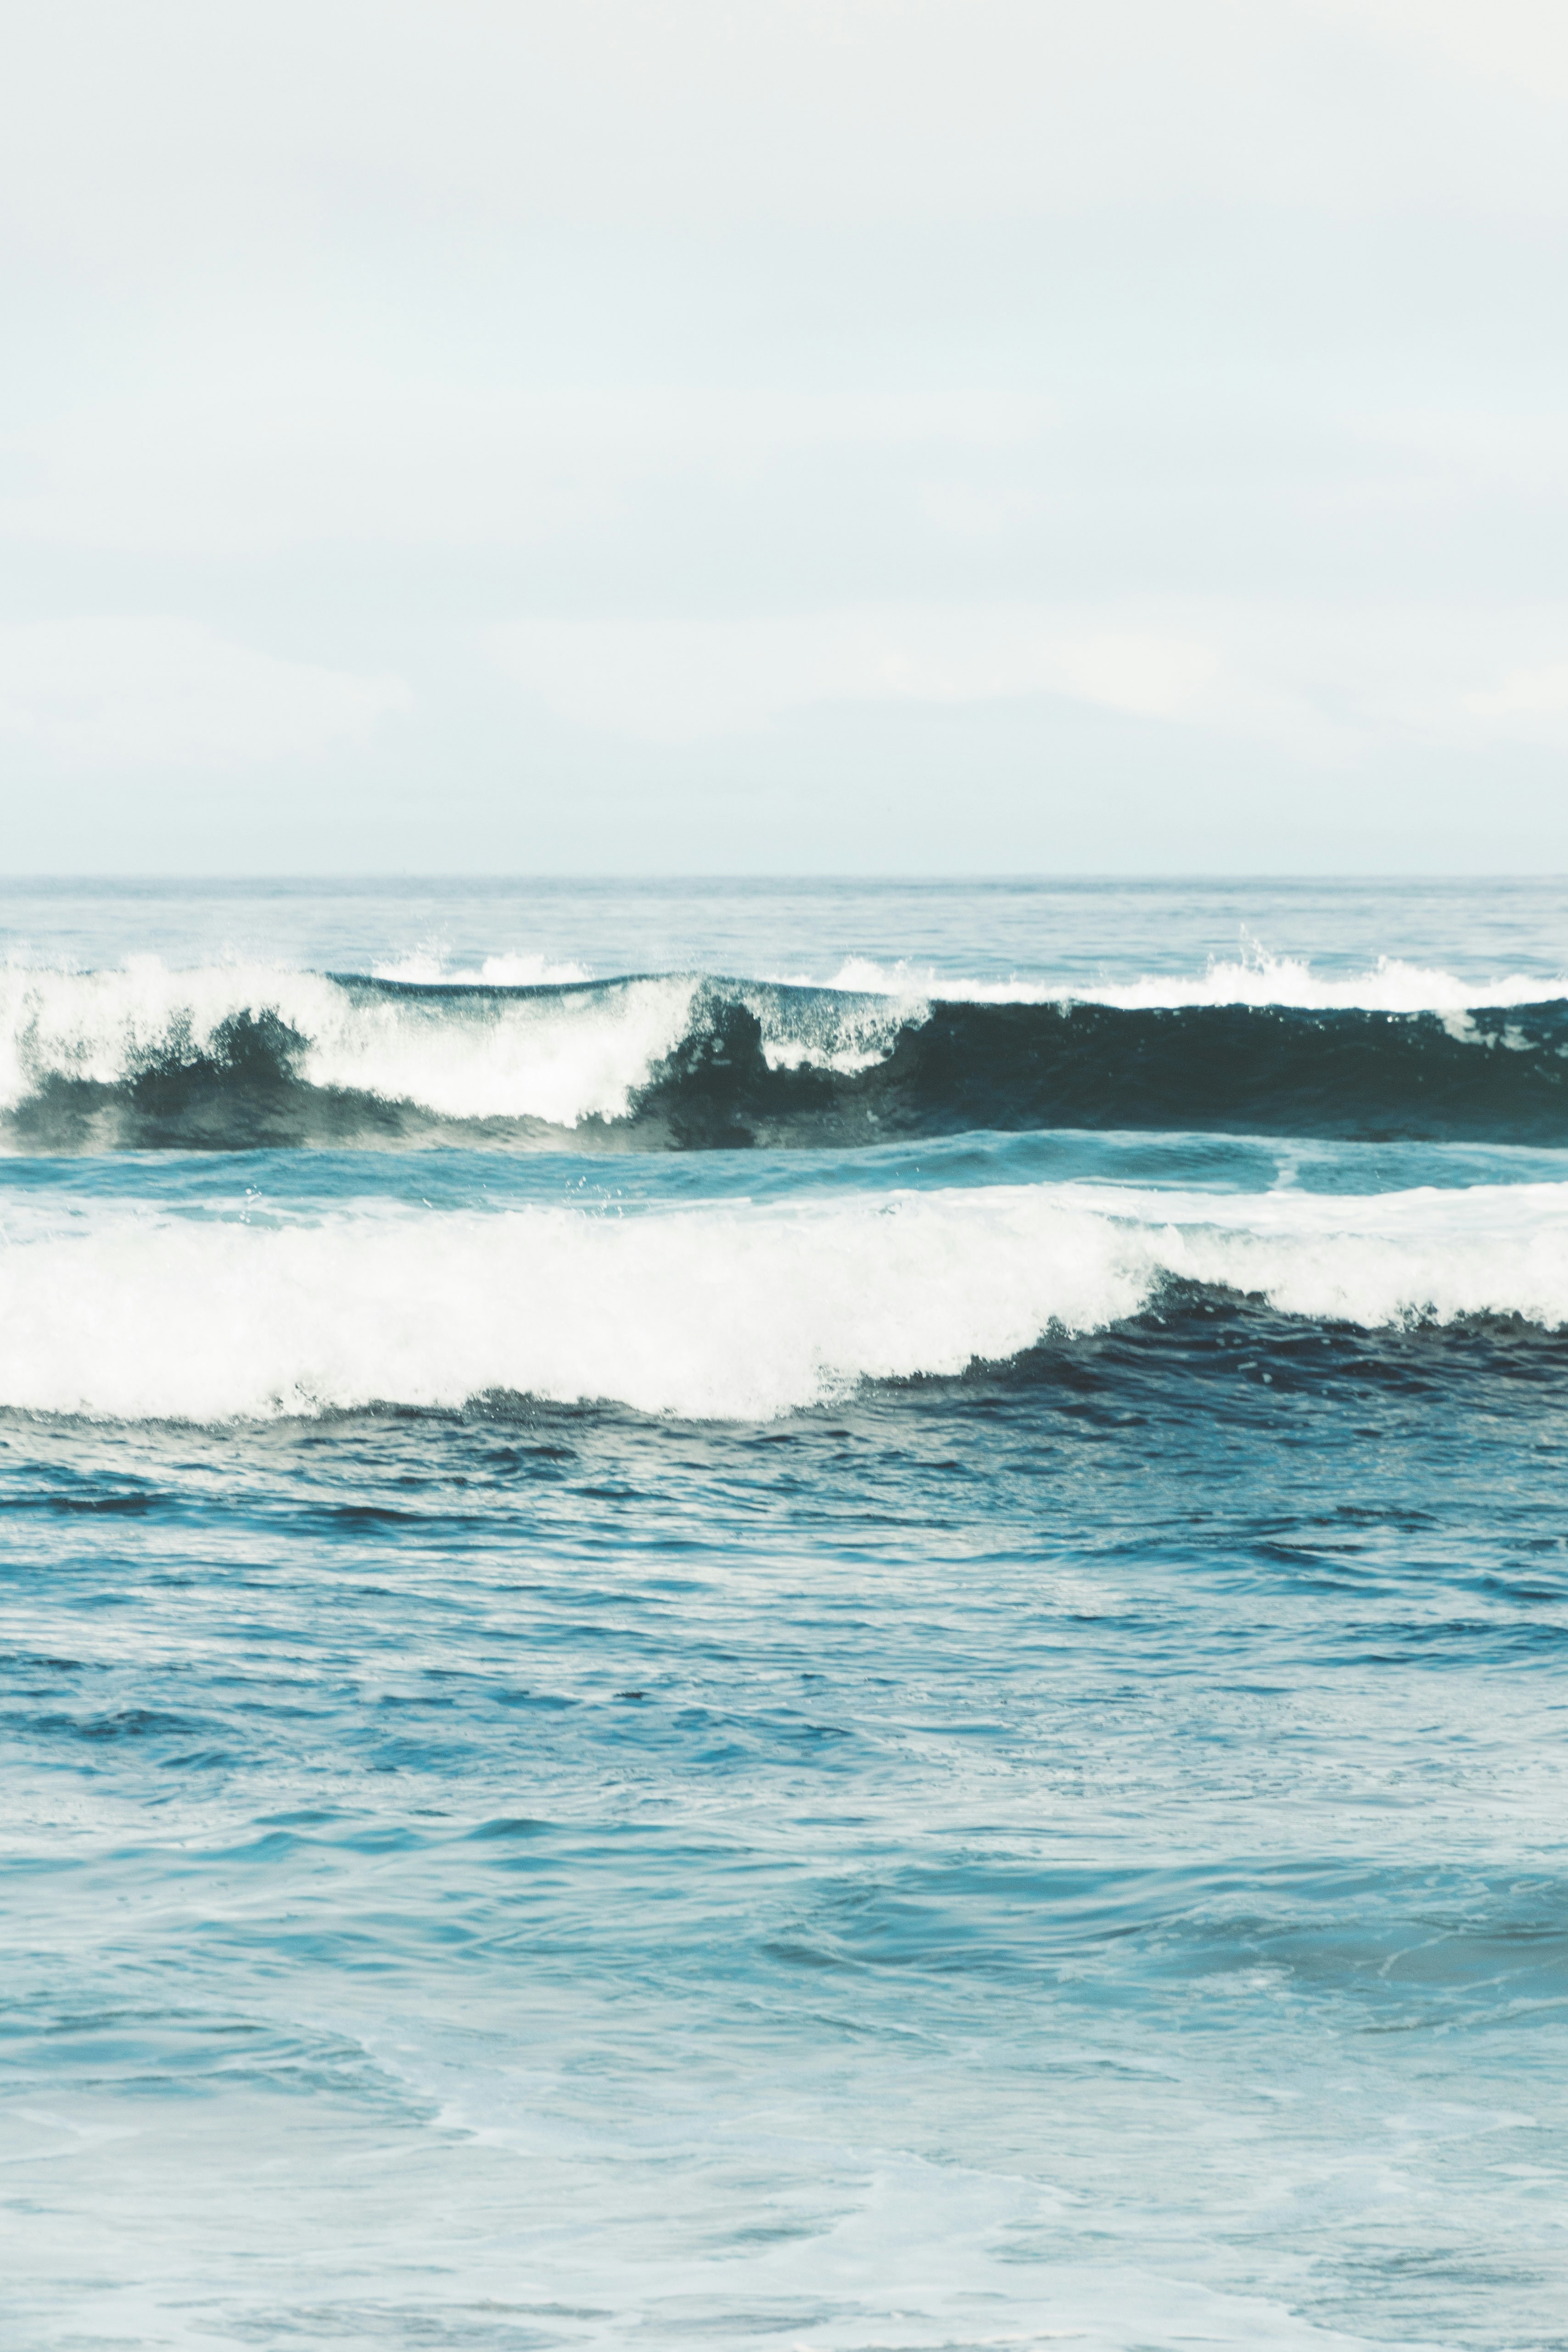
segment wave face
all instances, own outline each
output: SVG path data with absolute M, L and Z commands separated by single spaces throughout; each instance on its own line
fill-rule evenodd
M 1388 1333 L 1500 1321 L 1551 1332 L 1568 1324 L 1568 1184 L 1360 1197 L 1142 1194 L 1065 1184 L 889 1193 L 772 1209 L 742 1202 L 618 1214 L 555 1206 L 490 1212 L 412 1212 L 362 1201 L 327 1217 L 161 1214 L 98 1208 L 61 1226 L 57 1210 L 13 1219 L 0 1263 L 0 1406 L 111 1419 L 219 1422 L 388 1405 L 452 1409 L 496 1393 L 566 1402 L 605 1400 L 691 1419 L 765 1419 L 846 1396 L 862 1383 L 949 1378 L 1025 1359 L 1043 1342 L 1107 1330 L 1138 1317 L 1238 1298 L 1299 1325 Z
M 1426 989 L 1436 1003 L 1394 1011 L 1355 1003 L 970 1001 L 678 975 L 522 986 L 424 983 L 229 967 L 186 974 L 146 965 L 99 975 L 11 971 L 0 994 L 0 1118 L 10 1149 L 54 1152 L 468 1143 L 648 1150 L 858 1145 L 980 1129 L 1090 1129 L 1234 1131 L 1370 1139 L 1478 1139 L 1550 1146 L 1568 1142 L 1568 1000 L 1451 1003 L 1458 983 Z

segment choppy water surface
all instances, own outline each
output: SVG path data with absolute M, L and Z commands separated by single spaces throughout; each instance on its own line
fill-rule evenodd
M 0 2172 L 6 2339 L 21 2346 L 487 2347 L 1554 2346 L 1568 2344 L 1568 923 L 1553 887 L 1231 885 L 1158 888 L 11 889 L 0 1037 L 0 1423 L 5 1762 Z

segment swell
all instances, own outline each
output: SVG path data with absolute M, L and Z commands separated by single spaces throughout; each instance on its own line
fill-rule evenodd
M 516 989 L 300 976 L 195 1014 L 172 991 L 133 1020 L 99 1001 L 73 1032 L 68 1006 L 53 1022 L 13 1016 L 12 1076 L 1 1118 L 9 1149 L 44 1152 L 464 1144 L 653 1150 L 864 1145 L 981 1129 L 1100 1129 L 1248 1132 L 1366 1140 L 1484 1140 L 1544 1146 L 1568 1145 L 1568 1000 L 1439 1013 L 1236 1003 L 1132 1007 L 1096 1002 L 955 1003 L 679 976 Z

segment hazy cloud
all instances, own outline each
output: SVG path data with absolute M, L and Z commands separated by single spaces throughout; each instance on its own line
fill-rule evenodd
M 951 706 L 1047 698 L 1289 750 L 1295 761 L 1365 761 L 1388 737 L 1458 750 L 1522 739 L 1568 748 L 1568 660 L 1519 668 L 1520 648 L 1568 646 L 1568 608 L 1438 610 L 1328 604 L 1267 609 L 1191 602 L 1133 609 L 1005 605 L 863 607 L 770 619 L 518 621 L 490 632 L 491 653 L 507 675 L 559 717 L 583 726 L 670 744 L 757 730 L 791 710 L 832 703 Z
M 355 676 L 273 656 L 226 640 L 207 628 L 178 619 L 129 616 L 72 619 L 0 628 L 0 738 L 75 765 L 228 769 L 320 754 L 343 743 L 362 740 L 386 717 L 411 708 L 410 690 L 396 678 Z
M 236 769 L 312 801 L 299 855 L 332 837 L 396 856 L 594 864 L 632 799 L 672 862 L 776 862 L 781 794 L 829 776 L 842 839 L 880 845 L 900 791 L 904 862 L 952 856 L 942 793 L 962 783 L 974 856 L 1133 864 L 1166 838 L 1125 814 L 1184 793 L 1192 856 L 1228 856 L 1246 780 L 1246 858 L 1350 865 L 1426 791 L 1444 857 L 1537 865 L 1568 859 L 1562 676 L 1567 587 L 1568 16 L 1531 0 L 279 0 L 269 9 L 73 0 L 16 16 L 0 90 L 0 291 L 9 331 L 0 417 L 0 776 L 27 801 L 30 860 L 77 859 L 91 792 L 137 804 L 156 861 L 164 765 L 192 780 L 178 817 L 180 856 L 221 865 L 252 855 L 216 794 L 205 845 L 198 782 Z

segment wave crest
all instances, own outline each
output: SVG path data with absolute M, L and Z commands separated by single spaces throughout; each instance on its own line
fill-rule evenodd
M 0 1121 L 11 1148 L 50 1151 L 474 1141 L 662 1150 L 859 1144 L 984 1129 L 1150 1129 L 1556 1144 L 1568 1142 L 1568 1003 L 1402 1012 L 1226 1003 L 1145 1007 L 1077 1001 L 976 1003 L 674 975 L 509 986 L 420 982 L 226 967 L 186 974 L 146 964 L 107 974 L 10 972 L 0 986 Z
M 1568 1185 L 1331 1200 L 1304 1196 L 1146 1196 L 1051 1186 L 874 1196 L 783 1209 L 713 1205 L 619 1215 L 562 1207 L 417 1213 L 366 1204 L 315 1220 L 96 1212 L 66 1226 L 42 1210 L 0 1250 L 0 1405 L 110 1418 L 216 1421 L 392 1404 L 453 1408 L 494 1391 L 566 1402 L 602 1399 L 690 1418 L 762 1419 L 844 1395 L 859 1382 L 961 1376 L 974 1363 L 1013 1360 L 1049 1336 L 1096 1333 L 1154 1307 L 1172 1286 L 1258 1297 L 1279 1315 L 1368 1329 L 1494 1315 L 1555 1328 L 1568 1323 Z

